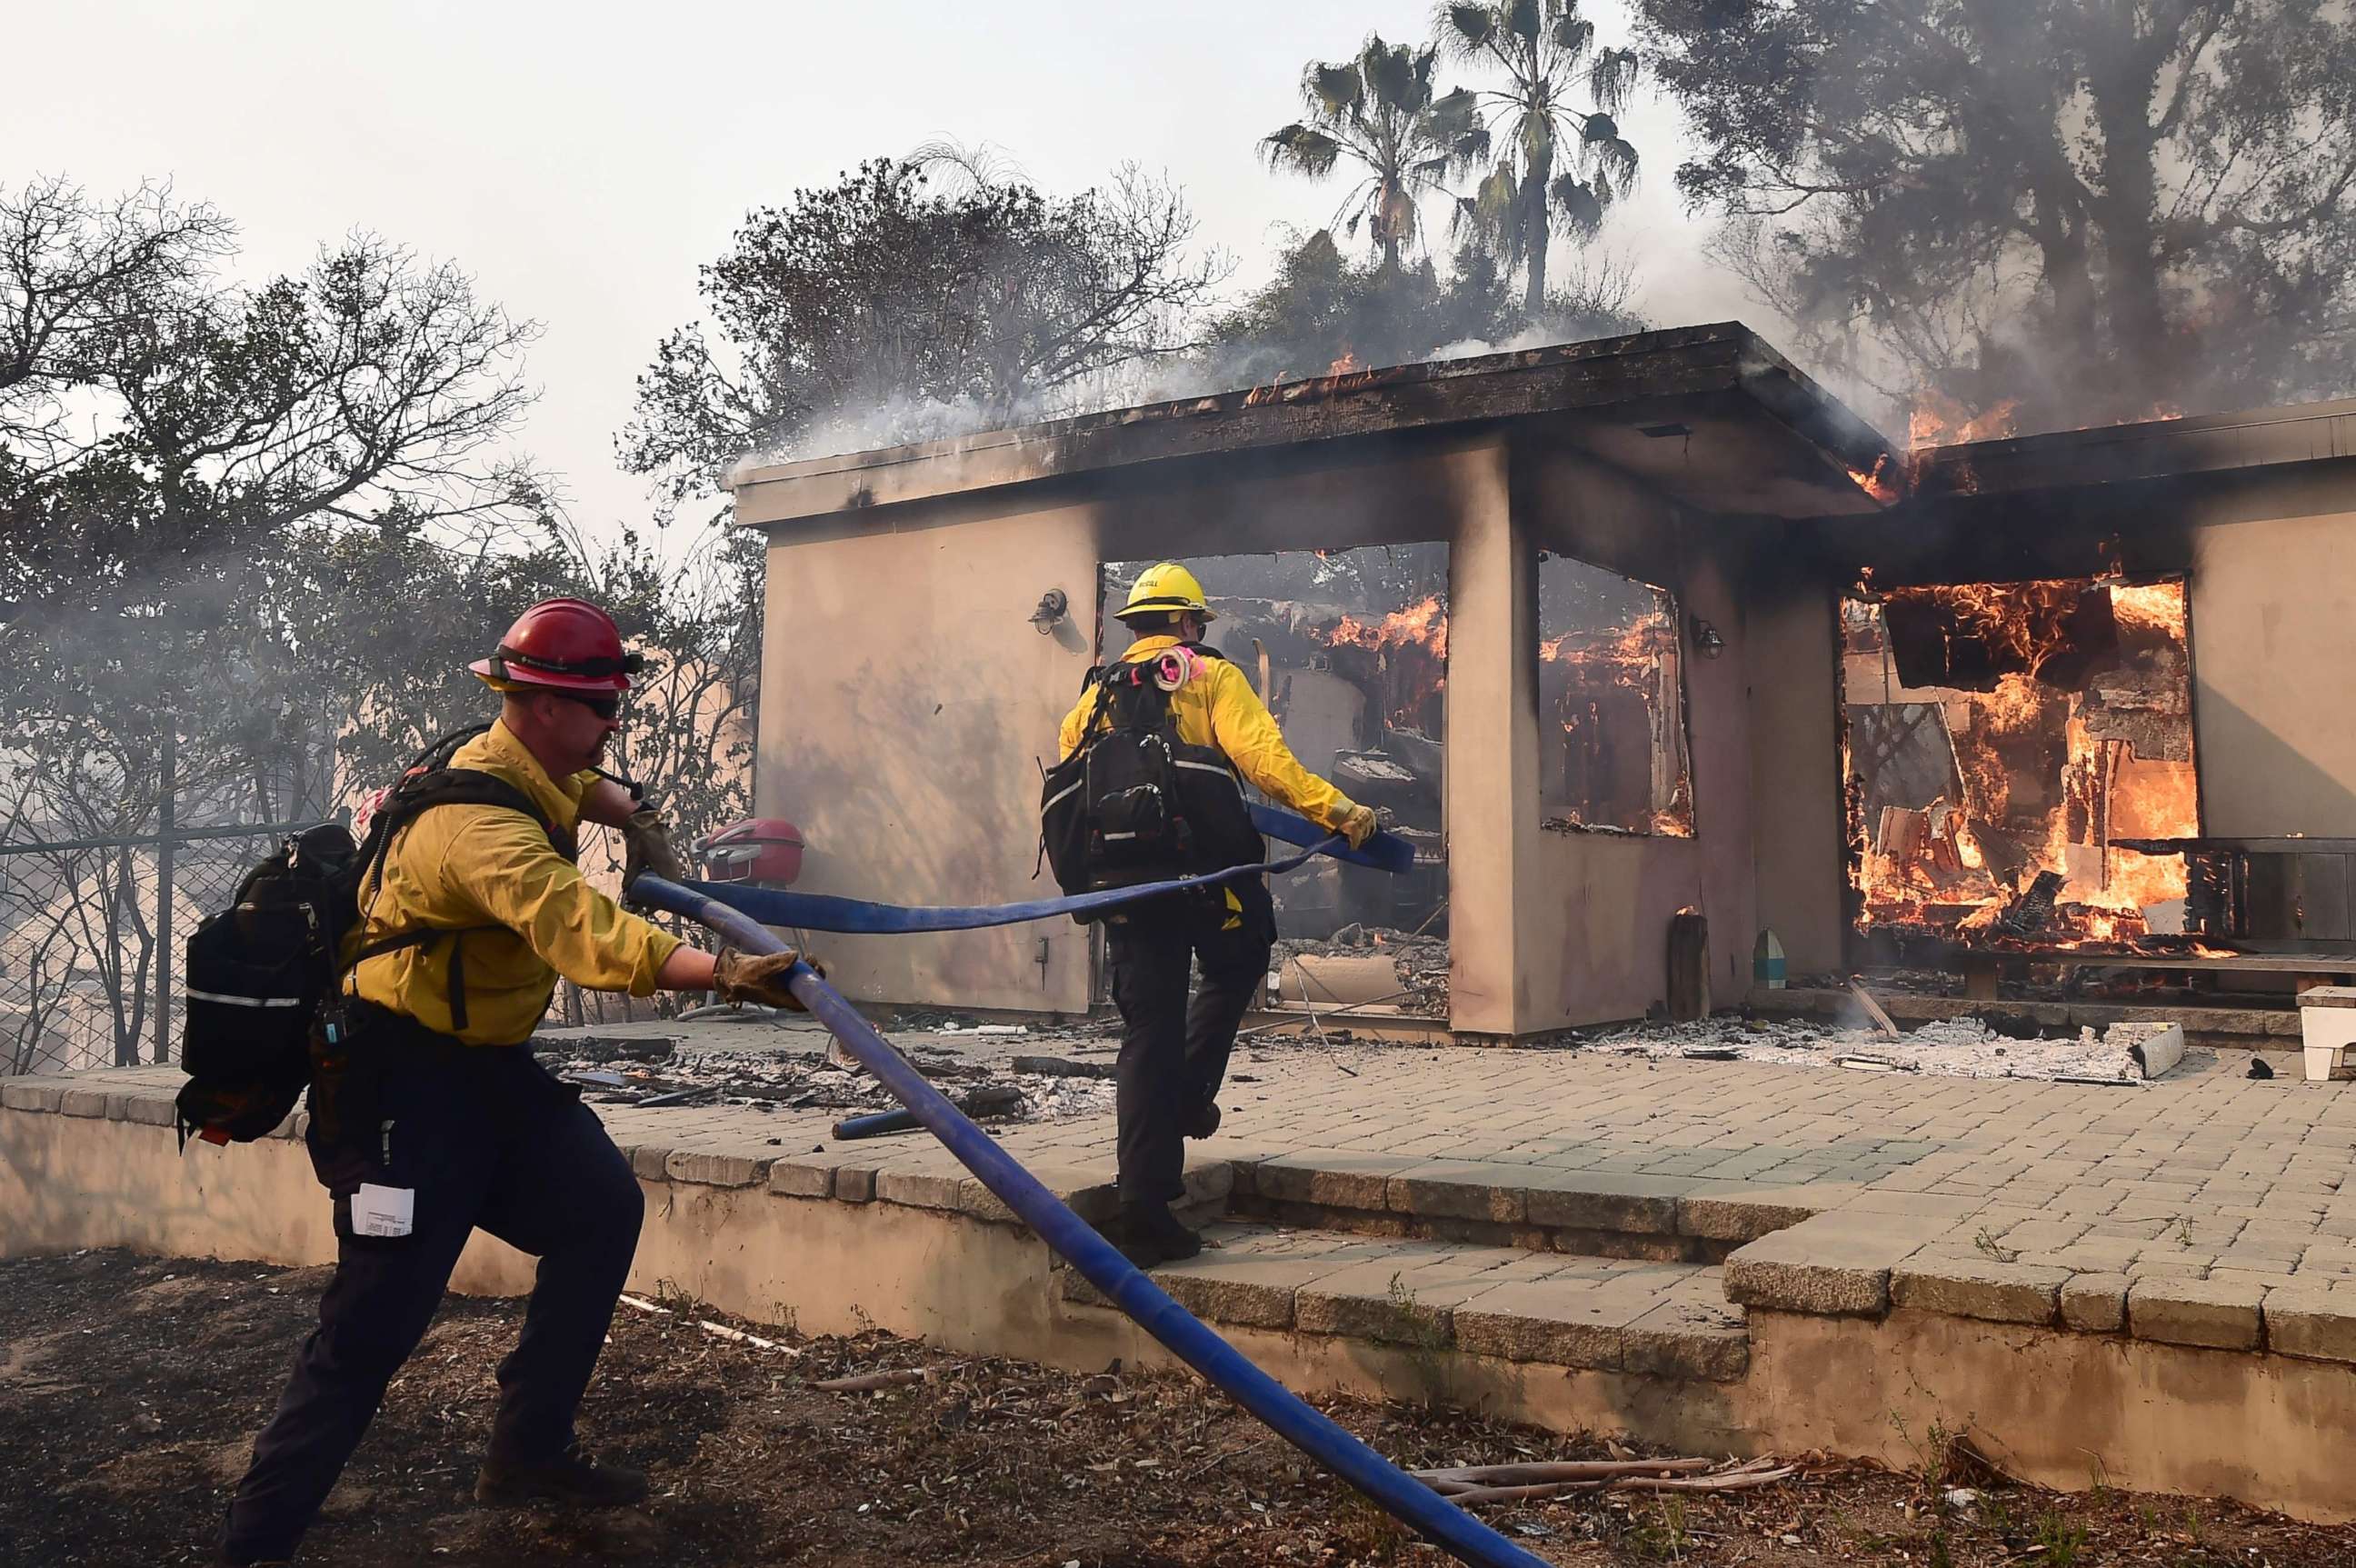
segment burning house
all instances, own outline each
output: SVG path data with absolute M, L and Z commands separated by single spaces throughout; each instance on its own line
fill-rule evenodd
M 1847 956 L 1855 962 L 1944 957 L 1977 967 L 1999 957 L 2183 971 L 2247 995 L 2351 971 L 2356 954 L 2346 854 L 2356 822 L 2356 747 L 2333 710 L 2348 646 L 2350 515 L 2356 505 L 2356 403 L 2331 403 L 2008 438 L 1968 439 L 1914 452 L 1879 475 L 1893 504 L 1869 530 L 1829 521 L 1809 530 L 1816 560 L 1855 575 L 1840 606 Z
M 2356 741 L 2331 714 L 2356 485 L 2356 404 L 1896 451 L 1741 326 L 1723 325 L 1297 381 L 892 450 L 739 469 L 736 518 L 770 539 L 763 709 L 755 810 L 797 822 L 808 840 L 802 886 L 907 903 L 986 903 L 1035 896 L 1037 779 L 1082 674 L 1123 640 L 1108 609 L 1141 564 L 1170 556 L 1194 564 L 1223 613 L 1214 637 L 1269 703 L 1305 764 L 1390 814 L 1418 851 L 1409 878 L 1321 867 L 1279 890 L 1286 934 L 1313 940 L 1349 925 L 1446 938 L 1450 1026 L 1490 1037 L 1644 1015 L 1672 993 L 1671 927 L 1683 926 L 1682 982 L 1728 1004 L 1748 989 L 1754 940 L 1772 929 L 1796 972 L 2067 952 L 2194 966 L 2268 954 L 2323 973 L 2356 948 L 2345 855 L 2356 850 Z M 1074 1013 L 1098 993 L 1099 958 L 1085 928 L 1036 926 L 828 944 L 846 987 L 875 1001 Z

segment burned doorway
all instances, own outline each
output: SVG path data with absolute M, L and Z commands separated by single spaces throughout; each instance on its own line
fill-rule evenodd
M 1677 604 L 1670 591 L 1572 558 L 1542 553 L 1537 573 L 1538 600 L 1541 808 L 1546 826 L 1558 830 L 1691 838 L 1696 827 L 1683 686 L 1683 648 Z
M 1217 615 L 1207 640 L 1242 671 L 1274 714 L 1300 763 L 1356 800 L 1386 812 L 1389 830 L 1416 845 L 1416 870 L 1398 876 L 1321 857 L 1299 871 L 1271 879 L 1279 928 L 1279 974 L 1284 998 L 1309 1006 L 1364 1005 L 1441 1016 L 1447 1012 L 1446 829 L 1444 809 L 1449 547 L 1443 542 L 1187 557 Z M 1113 616 L 1147 561 L 1106 562 L 1099 575 L 1105 658 L 1116 657 L 1127 635 Z
M 2188 875 L 2184 854 L 2149 852 L 2152 841 L 2198 837 L 2199 797 L 2193 739 L 2188 599 L 2183 579 L 2079 579 L 1864 589 L 1842 601 L 1844 766 L 1858 929 L 1987 946 L 2171 945 L 2183 940 Z

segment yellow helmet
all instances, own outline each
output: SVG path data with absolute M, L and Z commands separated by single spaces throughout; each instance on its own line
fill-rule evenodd
M 1134 615 L 1183 612 L 1193 612 L 1207 622 L 1217 618 L 1208 606 L 1201 584 L 1186 566 L 1167 561 L 1143 571 L 1130 589 L 1127 602 L 1116 616 L 1124 620 Z

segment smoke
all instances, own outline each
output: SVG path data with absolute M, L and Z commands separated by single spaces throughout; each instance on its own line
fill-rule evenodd
M 1379 369 L 1400 363 L 1451 361 L 1633 333 L 1651 324 L 1622 303 L 1550 311 L 1542 320 L 1497 338 L 1461 337 L 1414 355 L 1370 359 L 1351 344 L 1272 338 L 1202 344 L 1185 354 L 1139 360 L 1097 372 L 1069 383 L 1009 399 L 894 397 L 859 408 L 840 410 L 808 423 L 788 442 L 747 449 L 729 469 L 732 481 L 749 469 L 826 456 L 847 455 L 939 441 L 1133 407 L 1243 392 L 1260 386 L 1326 376 L 1344 369 Z

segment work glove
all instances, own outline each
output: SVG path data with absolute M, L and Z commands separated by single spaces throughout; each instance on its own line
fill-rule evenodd
M 667 824 L 652 803 L 641 804 L 621 826 L 626 853 L 623 884 L 626 888 L 644 872 L 674 882 L 685 881 L 691 875 L 670 839 Z
M 1376 810 L 1364 805 L 1353 803 L 1348 806 L 1335 830 L 1344 836 L 1352 849 L 1362 849 L 1378 830 L 1379 822 Z
M 751 954 L 729 948 L 719 954 L 714 968 L 714 990 L 723 1002 L 738 1004 L 750 1003 L 801 1011 L 807 1011 L 787 987 L 788 973 L 802 956 L 790 949 L 773 954 Z M 823 978 L 824 968 L 813 961 L 809 966 Z

